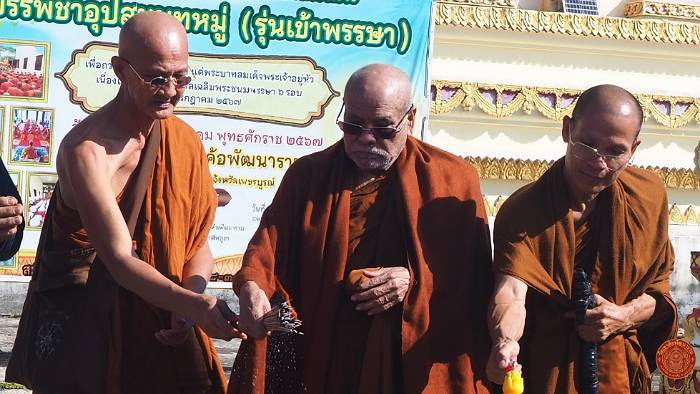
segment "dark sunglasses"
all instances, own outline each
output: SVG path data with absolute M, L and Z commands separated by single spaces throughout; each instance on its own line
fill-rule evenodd
M 404 122 L 413 109 L 413 105 L 411 105 L 396 126 L 374 127 L 364 127 L 364 126 L 339 120 L 344 108 L 344 102 L 337 117 L 336 122 L 340 129 L 345 133 L 356 136 L 366 132 L 371 132 L 376 138 L 383 139 L 391 139 L 400 131 Z
M 128 64 L 131 69 L 142 82 L 157 90 L 164 87 L 172 80 L 177 88 L 183 88 L 187 86 L 191 81 L 191 77 L 187 75 L 173 76 L 170 77 L 158 76 L 153 77 L 151 80 L 147 81 L 140 75 L 128 61 L 122 58 L 122 60 Z

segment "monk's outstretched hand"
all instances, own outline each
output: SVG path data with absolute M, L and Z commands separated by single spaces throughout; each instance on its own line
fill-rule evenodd
M 239 297 L 240 309 L 240 313 L 239 328 L 249 336 L 255 339 L 261 339 L 270 334 L 266 329 L 263 323 L 263 318 L 264 314 L 271 310 L 271 306 L 266 294 L 255 282 L 249 281 L 244 284 L 241 288 Z
M 376 270 L 371 270 L 363 271 L 363 274 L 370 279 L 361 282 L 357 287 L 357 292 L 351 296 L 351 300 L 358 303 L 355 308 L 359 311 L 366 311 L 368 315 L 374 315 L 385 311 L 402 302 L 408 289 L 410 281 L 410 274 L 407 268 L 403 267 L 387 267 Z
M 22 205 L 18 203 L 17 198 L 10 196 L 0 196 L 0 241 L 4 241 L 11 238 L 16 234 L 18 227 L 22 222 Z
M 192 320 L 179 316 L 175 313 L 171 313 L 171 322 L 170 329 L 163 329 L 156 332 L 155 335 L 156 339 L 161 343 L 168 346 L 176 346 L 184 343 L 191 334 L 194 323 Z
M 211 337 L 220 339 L 229 340 L 236 338 L 246 339 L 246 335 L 237 327 L 236 315 L 228 307 L 224 301 L 212 296 L 202 295 L 207 303 L 207 307 L 205 313 L 194 319 L 196 324 Z

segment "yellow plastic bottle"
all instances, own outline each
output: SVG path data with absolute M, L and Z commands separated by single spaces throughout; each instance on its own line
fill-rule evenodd
M 503 394 L 522 394 L 524 391 L 524 380 L 522 376 L 522 367 L 517 362 L 513 362 L 511 366 L 507 370 L 507 371 L 502 388 L 503 388 Z

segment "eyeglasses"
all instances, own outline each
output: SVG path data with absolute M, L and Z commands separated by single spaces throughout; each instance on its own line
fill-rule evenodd
M 131 69 L 141 81 L 145 84 L 150 86 L 153 90 L 157 90 L 165 87 L 170 81 L 174 82 L 176 88 L 183 88 L 187 86 L 191 81 L 191 77 L 187 75 L 174 76 L 166 77 L 161 75 L 153 77 L 151 80 L 147 81 L 138 73 L 128 61 L 122 58 L 122 59 Z
M 344 108 L 344 102 L 336 119 L 336 123 L 343 132 L 354 136 L 360 135 L 364 132 L 371 132 L 376 138 L 383 139 L 391 139 L 400 131 L 404 122 L 415 107 L 412 104 L 396 126 L 372 127 L 367 127 L 349 122 L 341 121 L 340 118 Z
M 598 158 L 602 158 L 608 170 L 612 171 L 616 171 L 622 168 L 630 161 L 631 155 L 627 153 L 617 154 L 618 155 L 608 154 L 602 154 L 596 149 L 581 142 L 577 142 L 570 139 L 569 143 L 572 147 L 572 153 L 577 158 L 584 161 L 588 161 L 597 160 Z

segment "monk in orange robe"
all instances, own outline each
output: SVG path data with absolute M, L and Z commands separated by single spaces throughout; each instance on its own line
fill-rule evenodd
M 29 140 L 26 133 L 22 133 L 20 139 L 19 146 L 28 146 L 29 144 Z
M 373 64 L 356 71 L 345 86 L 344 115 L 337 120 L 344 133 L 342 141 L 325 150 L 299 159 L 290 167 L 245 254 L 241 270 L 234 277 L 234 288 L 240 299 L 241 314 L 238 326 L 252 338 L 243 342 L 236 359 L 229 385 L 230 393 L 486 393 L 485 365 L 489 345 L 485 320 L 492 283 L 489 232 L 476 170 L 463 160 L 409 136 L 416 119 L 408 77 L 394 66 Z M 287 334 L 267 336 L 261 317 L 280 296 L 285 294 L 297 308 L 304 335 Z
M 144 12 L 132 17 L 121 30 L 118 55 L 112 58 L 112 67 L 122 83 L 116 98 L 72 129 L 63 140 L 57 158 L 58 181 L 43 227 L 34 271 L 6 379 L 24 384 L 38 393 L 225 393 L 226 381 L 216 352 L 207 334 L 226 339 L 241 335 L 230 323 L 236 319 L 224 302 L 203 294 L 214 265 L 207 239 L 216 207 L 216 198 L 203 147 L 192 128 L 172 114 L 189 81 L 187 38 L 181 22 L 166 13 Z M 126 223 L 134 223 L 133 238 Z
M 42 146 L 42 142 L 40 136 L 37 134 L 35 134 L 33 138 L 32 138 L 30 142 L 34 145 L 32 146 Z
M 655 368 L 655 354 L 662 341 L 675 337 L 677 328 L 676 309 L 669 292 L 669 279 L 674 263 L 673 249 L 668 237 L 668 206 L 664 186 L 657 176 L 647 171 L 627 166 L 638 145 L 643 112 L 633 95 L 621 88 L 610 84 L 590 88 L 580 96 L 571 117 L 564 117 L 562 136 L 567 145 L 566 155 L 558 161 L 537 181 L 520 189 L 505 202 L 496 219 L 494 231 L 494 262 L 496 273 L 496 286 L 490 312 L 490 323 L 493 346 L 488 368 L 489 378 L 498 383 L 503 382 L 503 368 L 517 359 L 523 366 L 526 391 L 534 393 L 574 393 L 584 391 L 579 355 L 582 341 L 596 343 L 599 389 L 601 393 L 651 393 L 651 373 Z M 580 268 L 590 277 L 596 305 L 586 312 L 584 322 L 579 325 L 574 318 L 572 298 L 573 271 Z
M 36 148 L 34 146 L 33 142 L 30 142 L 28 146 L 23 149 L 22 154 L 20 158 L 22 159 L 29 160 L 35 160 L 38 156 Z

